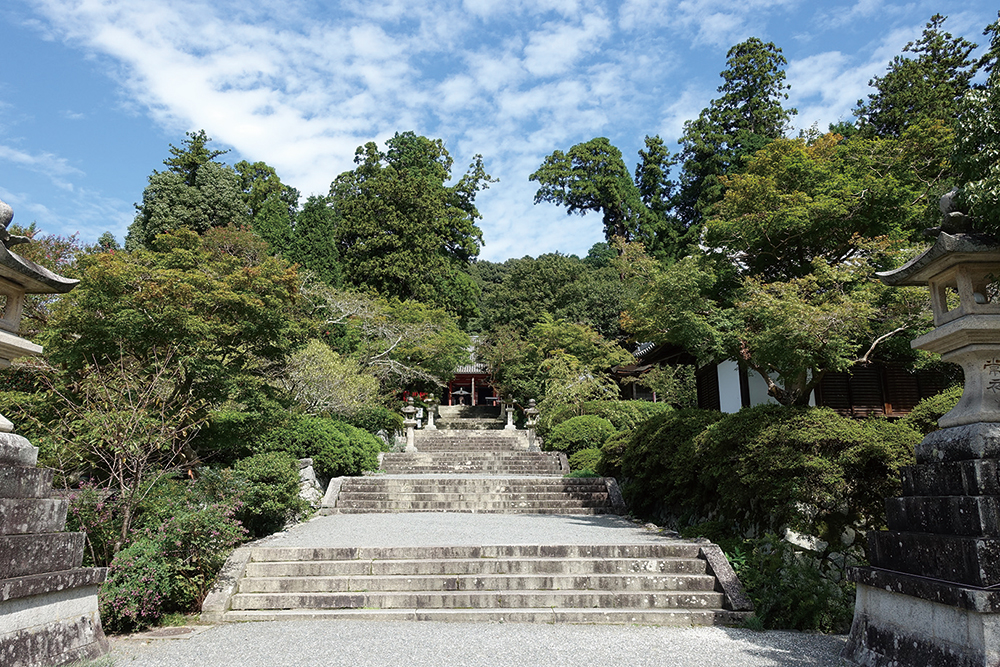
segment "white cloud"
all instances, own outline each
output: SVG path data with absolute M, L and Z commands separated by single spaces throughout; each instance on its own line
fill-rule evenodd
M 73 183 L 66 178 L 71 175 L 80 175 L 84 172 L 69 164 L 66 159 L 50 153 L 42 153 L 34 154 L 8 146 L 0 145 L 0 163 L 12 164 L 30 171 L 44 175 L 55 185 L 61 189 L 73 190 Z

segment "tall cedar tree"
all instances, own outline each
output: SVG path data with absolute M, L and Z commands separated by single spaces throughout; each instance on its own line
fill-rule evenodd
M 682 166 L 677 207 L 677 212 L 685 226 L 699 228 L 710 207 L 721 199 L 723 189 L 718 177 L 742 170 L 749 156 L 784 134 L 795 109 L 784 109 L 781 102 L 788 98 L 784 67 L 788 64 L 779 47 L 754 37 L 732 47 L 727 54 L 727 67 L 721 74 L 725 82 L 717 90 L 723 95 L 716 99 L 693 120 L 685 123 L 680 152 L 678 158 Z

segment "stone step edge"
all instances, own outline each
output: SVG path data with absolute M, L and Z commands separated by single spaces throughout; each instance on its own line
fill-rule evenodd
M 578 479 L 602 480 L 607 490 L 613 514 L 626 515 L 628 510 L 616 479 L 612 477 L 604 477 L 602 478 L 580 478 Z M 336 508 L 338 499 L 345 480 L 358 479 L 366 480 L 374 478 L 365 478 L 338 477 L 330 480 L 327 491 L 320 506 L 321 510 Z M 434 479 L 434 477 L 421 478 L 422 482 Z M 448 484 L 448 478 L 438 478 L 445 480 L 443 484 Z M 565 458 L 566 454 L 562 453 L 561 458 Z M 568 463 L 565 469 L 568 471 Z M 513 478 L 514 482 L 519 478 Z
M 240 581 L 239 594 L 317 593 L 371 593 L 375 592 L 398 593 L 447 593 L 531 591 L 546 592 L 570 591 L 615 592 L 714 592 L 715 577 L 705 574 L 645 572 L 569 574 L 539 573 L 509 573 L 415 574 L 405 573 L 383 574 L 295 575 L 246 576 Z M 629 586 L 633 582 L 648 582 L 644 585 Z
M 236 592 L 239 581 L 244 575 L 253 552 L 251 547 L 240 547 L 235 550 L 227 560 L 203 603 L 202 610 L 202 618 L 209 622 L 238 619 L 225 617 L 231 612 L 232 599 Z M 731 612 L 753 612 L 753 606 L 726 557 L 719 546 L 705 540 L 700 540 L 693 543 L 698 549 L 698 558 L 706 560 L 706 573 L 714 576 L 723 595 L 725 609 Z M 539 546 L 538 549 L 558 549 L 559 545 Z M 579 548 L 587 545 L 564 545 L 573 548 Z M 516 549 L 526 545 L 511 545 Z M 356 553 L 362 553 L 360 547 Z
M 288 609 L 298 606 L 309 609 L 396 608 L 445 609 L 522 609 L 524 603 L 562 609 L 607 609 L 630 608 L 671 609 L 716 609 L 726 602 L 724 594 L 714 590 L 661 590 L 552 590 L 469 590 L 447 591 L 425 590 L 395 590 L 316 592 L 236 592 L 231 602 L 231 610 Z
M 225 622 L 292 620 L 382 620 L 444 622 L 503 622 L 589 624 L 689 626 L 727 626 L 740 625 L 753 612 L 716 609 L 699 610 L 683 609 L 627 609 L 522 608 L 524 609 L 402 609 L 381 610 L 367 609 L 343 610 L 338 609 L 245 611 L 226 611 L 218 620 Z

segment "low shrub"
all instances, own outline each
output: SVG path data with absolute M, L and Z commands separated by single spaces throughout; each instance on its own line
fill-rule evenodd
M 606 440 L 617 432 L 614 426 L 606 419 L 590 415 L 584 415 L 569 419 L 552 430 L 544 441 L 547 449 L 566 452 L 569 457 L 581 450 L 589 448 L 600 448 Z
M 570 456 L 568 460 L 571 471 L 588 470 L 595 473 L 598 469 L 602 454 L 601 449 L 595 448 L 586 448 L 579 451 Z
M 380 406 L 366 406 L 351 416 L 342 418 L 348 423 L 362 429 L 375 436 L 379 436 L 380 432 L 386 434 L 391 440 L 392 436 L 403 432 L 403 418 L 401 414 Z
M 918 402 L 911 412 L 899 421 L 924 435 L 939 429 L 937 421 L 945 414 L 955 407 L 961 397 L 963 390 L 963 385 L 956 385 L 944 390 L 938 394 L 924 399 Z
M 170 569 L 159 552 L 159 545 L 152 540 L 141 539 L 116 554 L 110 565 L 107 578 L 99 593 L 99 607 L 103 628 L 110 633 L 123 633 L 137 631 L 154 625 L 163 614 L 170 597 L 172 579 Z
M 790 407 L 762 404 L 727 416 L 706 428 L 694 441 L 697 486 L 684 493 L 704 508 L 711 505 L 726 518 L 736 521 L 745 530 L 775 530 L 784 525 L 832 543 L 838 540 L 846 526 L 860 531 L 884 526 L 884 499 L 899 494 L 899 467 L 912 463 L 913 447 L 921 435 L 905 425 L 881 419 L 862 421 L 845 418 L 826 408 Z
M 773 534 L 768 534 L 763 537 L 746 542 L 744 559 L 736 571 L 754 605 L 755 613 L 765 628 L 831 633 L 844 633 L 849 629 L 853 618 L 855 595 L 855 586 L 839 575 L 840 566 L 815 554 L 802 551 Z
M 239 504 L 235 515 L 254 538 L 262 537 L 282 529 L 289 521 L 294 521 L 309 511 L 308 503 L 299 497 L 299 470 L 297 461 L 287 452 L 263 452 L 237 462 L 234 471 Z
M 622 431 L 608 438 L 601 448 L 601 458 L 599 462 L 597 471 L 603 476 L 610 477 L 621 477 L 621 460 L 628 444 L 632 436 L 632 431 Z
M 562 405 L 552 410 L 541 418 L 539 424 L 539 431 L 544 437 L 560 424 L 576 416 L 591 415 L 603 417 L 613 424 L 617 430 L 630 430 L 651 417 L 673 409 L 670 404 L 660 402 L 656 403 L 636 400 L 619 400 L 617 401 L 586 401 L 578 405 Z

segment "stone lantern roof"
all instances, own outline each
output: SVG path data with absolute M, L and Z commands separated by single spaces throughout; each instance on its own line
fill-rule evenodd
M 977 234 L 950 234 L 941 232 L 933 246 L 922 254 L 895 270 L 877 274 L 881 281 L 890 286 L 926 286 L 931 278 L 948 270 L 959 264 L 1000 264 L 1000 243 L 993 237 Z
M 58 275 L 38 264 L 22 257 L 12 252 L 0 242 L 0 277 L 19 285 L 25 294 L 60 294 L 69 293 L 80 281 Z

